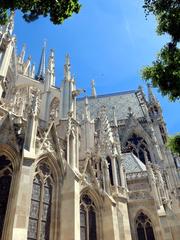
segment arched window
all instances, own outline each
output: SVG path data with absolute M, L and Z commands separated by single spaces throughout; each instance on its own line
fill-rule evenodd
M 12 175 L 13 169 L 11 161 L 9 160 L 8 159 L 6 156 L 2 155 L 1 157 L 0 155 L 0 239 L 1 239 L 3 228 L 6 212 L 8 200 L 10 190 Z
M 34 179 L 33 184 L 32 194 L 31 201 L 31 206 L 29 219 L 28 234 L 28 240 L 50 240 L 50 224 L 51 216 L 52 184 L 52 175 L 49 166 L 45 163 L 41 163 L 37 168 L 37 173 Z
M 147 156 L 149 161 L 151 161 L 151 159 L 150 154 L 148 150 L 146 141 L 141 137 L 136 135 L 137 134 L 133 134 L 127 141 L 125 147 L 126 150 L 129 151 L 134 152 L 132 153 L 136 156 L 145 164 L 145 157 L 144 153 L 146 150 Z
M 97 240 L 96 222 L 96 208 L 94 203 L 91 199 L 87 194 L 85 194 L 81 196 L 80 207 L 80 232 L 81 240 Z
M 55 98 L 54 98 L 51 103 L 50 105 L 49 116 L 50 121 L 53 121 L 58 118 L 59 114 L 59 99 Z
M 137 216 L 136 220 L 136 224 L 137 234 L 138 240 L 155 240 L 152 224 L 150 219 L 142 212 Z

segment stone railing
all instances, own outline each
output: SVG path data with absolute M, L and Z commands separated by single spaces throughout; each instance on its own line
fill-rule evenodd
M 131 180 L 138 179 L 147 178 L 148 176 L 148 175 L 147 171 L 143 171 L 139 172 L 127 173 L 127 180 Z

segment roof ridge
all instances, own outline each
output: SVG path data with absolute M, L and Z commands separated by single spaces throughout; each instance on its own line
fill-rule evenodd
M 118 92 L 103 94 L 99 95 L 97 95 L 96 98 L 100 98 L 112 96 L 123 95 L 134 93 L 138 90 L 128 90 L 130 91 L 126 91 Z M 83 100 L 87 97 L 81 97 L 76 99 L 79 101 Z M 93 96 L 87 96 L 88 99 L 92 99 L 95 97 Z

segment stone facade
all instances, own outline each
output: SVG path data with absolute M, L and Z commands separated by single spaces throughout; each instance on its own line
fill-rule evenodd
M 82 98 L 78 96 L 85 90 L 76 88 L 76 84 L 70 70 L 70 59 L 67 54 L 64 69 L 64 77 L 60 89 L 55 86 L 55 69 L 54 51 L 50 53 L 47 67 L 45 63 L 45 45 L 43 49 L 39 69 L 35 75 L 35 66 L 31 66 L 31 61 L 29 57 L 25 62 L 25 46 L 19 55 L 16 52 L 16 37 L 12 35 L 14 24 L 13 13 L 10 14 L 8 25 L 0 27 L 0 240 L 127 240 L 180 240 L 180 160 L 178 156 L 174 156 L 166 147 L 167 132 L 160 105 L 153 94 L 150 86 L 148 86 L 148 101 L 140 87 L 135 91 L 123 92 L 97 96 L 94 81 L 92 81 L 92 96 Z

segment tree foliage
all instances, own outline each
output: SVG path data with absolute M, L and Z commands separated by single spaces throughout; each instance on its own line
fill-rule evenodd
M 23 13 L 23 17 L 27 22 L 31 22 L 37 19 L 41 16 L 45 17 L 49 17 L 51 21 L 55 24 L 61 24 L 74 13 L 78 13 L 80 9 L 81 5 L 80 5 L 78 0 L 1 0 L 0 3 L 0 24 L 2 25 L 7 23 L 8 17 L 7 11 L 10 10 L 12 11 L 19 10 Z
M 180 98 L 180 51 L 179 47 L 180 35 L 180 0 L 144 0 L 144 8 L 147 17 L 150 13 L 154 14 L 157 20 L 157 33 L 161 35 L 163 34 L 167 34 L 171 37 L 170 42 L 165 45 L 160 51 L 157 57 L 157 60 L 153 61 L 152 66 L 148 66 L 143 69 L 142 73 L 142 77 L 147 81 L 151 79 L 153 87 L 158 87 L 163 95 L 168 95 L 169 99 L 174 101 Z
M 180 133 L 178 133 L 178 134 L 172 137 L 170 137 L 169 136 L 167 145 L 171 150 L 172 152 L 180 154 Z

